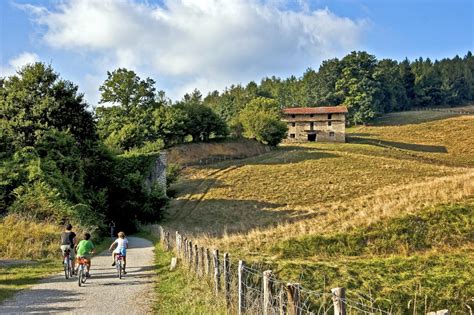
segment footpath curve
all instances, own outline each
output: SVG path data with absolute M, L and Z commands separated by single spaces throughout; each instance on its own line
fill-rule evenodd
M 152 242 L 138 237 L 128 237 L 130 247 L 127 251 L 127 273 L 121 280 L 117 278 L 116 270 L 111 265 L 112 261 L 110 253 L 106 250 L 92 259 L 91 277 L 82 288 L 77 285 L 77 277 L 65 280 L 64 272 L 42 280 L 31 288 L 20 292 L 13 297 L 0 304 L 0 314 L 67 313 L 96 314 L 146 314 L 152 312 L 153 284 L 154 270 L 153 259 L 154 255 Z

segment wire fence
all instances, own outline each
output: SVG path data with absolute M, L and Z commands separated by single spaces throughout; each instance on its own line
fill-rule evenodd
M 191 275 L 199 278 L 204 282 L 208 282 L 209 288 L 217 297 L 225 299 L 228 314 L 301 315 L 305 314 L 318 315 L 329 314 L 340 315 L 365 314 L 376 315 L 395 314 L 391 309 L 387 310 L 378 305 L 377 301 L 373 299 L 368 295 L 361 295 L 354 292 L 346 292 L 345 288 L 334 288 L 329 292 L 310 290 L 301 286 L 299 283 L 287 282 L 277 278 L 271 270 L 261 270 L 259 266 L 246 264 L 243 260 L 231 260 L 229 253 L 220 253 L 218 249 L 212 250 L 199 246 L 177 231 L 173 234 L 156 225 L 156 231 L 165 250 L 174 252 L 176 256 L 172 260 L 170 269 L 183 268 Z M 434 315 L 446 315 L 450 313 L 446 310 L 428 313 Z
M 234 155 L 216 155 L 208 156 L 204 158 L 198 159 L 191 161 L 184 162 L 178 163 L 183 167 L 195 166 L 202 165 L 207 165 L 225 161 L 235 160 L 239 160 L 244 159 L 271 152 L 272 148 L 268 146 L 265 146 L 265 149 L 258 153 L 250 155 L 246 154 Z
M 454 114 L 467 115 L 474 115 L 474 111 L 470 111 L 462 108 L 457 109 L 455 108 L 437 108 L 426 107 L 422 108 L 413 108 L 412 111 L 432 111 L 450 113 Z

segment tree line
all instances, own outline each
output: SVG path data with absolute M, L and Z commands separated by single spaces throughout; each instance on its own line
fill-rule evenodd
M 394 111 L 407 110 L 418 107 L 427 107 L 443 105 L 454 106 L 474 100 L 474 57 L 470 51 L 462 58 L 458 56 L 434 61 L 421 58 L 411 61 L 407 59 L 400 62 L 389 59 L 377 60 L 375 56 L 362 51 L 350 53 L 341 59 L 336 58 L 323 61 L 318 71 L 308 68 L 299 79 L 295 76 L 284 79 L 273 76 L 262 79 L 259 84 L 252 81 L 245 86 L 233 85 L 221 92 L 215 91 L 209 93 L 204 99 L 204 104 L 212 109 L 230 125 L 234 124 L 241 110 L 254 98 L 263 97 L 275 100 L 280 108 L 295 107 L 310 107 L 344 105 L 349 109 L 348 121 L 353 124 L 366 123 L 381 114 Z
M 287 128 L 279 119 L 281 109 L 289 107 L 307 107 L 345 105 L 349 111 L 347 119 L 350 124 L 364 124 L 384 113 L 414 108 L 444 105 L 453 106 L 474 100 L 474 57 L 470 51 L 462 58 L 457 56 L 436 61 L 420 58 L 413 61 L 406 59 L 401 62 L 389 59 L 377 60 L 375 56 L 363 51 L 351 53 L 342 58 L 323 61 L 318 71 L 308 68 L 300 78 L 294 76 L 284 79 L 275 77 L 265 78 L 258 84 L 252 81 L 245 86 L 233 85 L 221 92 L 212 90 L 204 98 L 199 90 L 195 90 L 174 103 L 167 98 L 164 91 L 156 91 L 155 81 L 149 78 L 141 79 L 133 71 L 121 68 L 108 73 L 108 77 L 100 88 L 101 94 L 100 104 L 113 105 L 96 107 L 99 135 L 109 147 L 121 152 L 138 148 L 147 151 L 191 141 L 207 141 L 212 138 L 222 138 L 228 136 L 253 138 L 270 145 L 277 145 L 285 136 Z

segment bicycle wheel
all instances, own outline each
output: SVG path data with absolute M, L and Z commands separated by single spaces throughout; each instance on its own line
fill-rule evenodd
M 85 276 L 83 272 L 83 267 L 81 266 L 79 267 L 78 276 L 78 283 L 79 287 L 81 287 L 83 282 L 82 283 L 82 278 Z
M 64 259 L 63 264 L 65 276 L 66 280 L 67 279 L 69 278 L 68 263 L 67 259 Z
M 72 261 L 70 258 L 68 261 L 68 265 L 69 277 L 72 278 L 74 274 L 74 270 L 72 265 Z
M 122 260 L 119 260 L 118 269 L 119 279 L 122 279 Z

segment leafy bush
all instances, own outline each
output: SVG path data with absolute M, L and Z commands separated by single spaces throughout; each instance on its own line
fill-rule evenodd
M 278 104 L 276 100 L 259 97 L 248 103 L 240 113 L 239 117 L 239 121 L 243 128 L 245 137 L 256 139 L 261 142 L 265 143 L 272 146 L 275 146 L 285 138 L 287 131 L 287 127 L 285 123 L 280 120 Z

